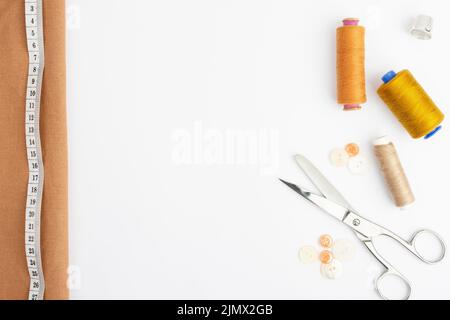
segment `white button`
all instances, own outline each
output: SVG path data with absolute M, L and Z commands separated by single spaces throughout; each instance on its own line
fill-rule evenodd
M 340 148 L 335 148 L 337 149 L 333 149 L 330 153 L 330 161 L 332 165 L 339 167 L 345 166 L 347 164 L 349 157 L 347 153 L 344 149 Z
M 424 40 L 428 40 L 432 38 L 433 21 L 432 17 L 425 15 L 419 15 L 415 20 L 414 24 L 411 30 L 411 34 L 418 39 Z
M 349 170 L 352 174 L 364 174 L 367 170 L 368 166 L 366 158 L 360 155 L 355 157 L 350 158 L 347 165 Z
M 321 273 L 323 277 L 333 280 L 338 278 L 342 275 L 343 271 L 343 267 L 342 263 L 335 259 L 334 260 L 327 264 L 321 264 Z
M 317 261 L 318 257 L 318 253 L 316 249 L 314 247 L 310 246 L 304 246 L 299 249 L 299 251 L 298 256 L 301 262 L 308 264 Z
M 347 239 L 340 239 L 335 241 L 335 243 L 332 250 L 335 258 L 343 262 L 351 260 L 354 256 L 355 252 L 355 246 L 353 242 Z

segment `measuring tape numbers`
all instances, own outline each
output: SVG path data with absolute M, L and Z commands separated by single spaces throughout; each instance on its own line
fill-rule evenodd
M 30 279 L 29 300 L 42 300 L 44 296 L 45 285 L 42 267 L 40 241 L 41 213 L 44 173 L 40 136 L 40 105 L 41 91 L 44 67 L 44 52 L 42 6 L 42 0 L 25 0 L 25 16 L 26 34 L 29 60 L 26 99 L 25 126 L 26 144 L 29 176 L 27 188 L 25 226 L 25 246 L 27 263 Z

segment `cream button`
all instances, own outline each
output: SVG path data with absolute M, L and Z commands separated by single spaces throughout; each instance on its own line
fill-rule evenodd
M 414 24 L 410 31 L 413 36 L 418 39 L 423 40 L 428 40 L 432 38 L 433 21 L 432 17 L 425 15 L 419 15 L 415 20 Z
M 348 162 L 347 166 L 349 170 L 352 174 L 363 174 L 367 171 L 368 167 L 367 160 L 366 158 L 360 155 L 358 156 L 352 157 Z
M 336 148 L 331 151 L 329 156 L 331 164 L 334 166 L 341 167 L 346 165 L 348 161 L 349 157 L 347 153 L 344 149 L 338 148 Z
M 343 271 L 343 266 L 341 262 L 335 259 L 330 262 L 331 263 L 325 264 L 321 264 L 321 272 L 322 276 L 328 279 L 332 279 L 333 280 L 338 278 L 342 275 Z
M 304 246 L 299 249 L 299 251 L 298 256 L 300 261 L 303 263 L 308 264 L 315 262 L 318 258 L 318 254 L 317 249 L 311 246 Z
M 340 239 L 335 241 L 332 251 L 335 258 L 343 262 L 351 260 L 354 256 L 355 252 L 355 246 L 353 242 L 347 239 Z

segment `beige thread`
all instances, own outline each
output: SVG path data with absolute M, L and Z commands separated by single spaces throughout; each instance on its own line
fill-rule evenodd
M 374 141 L 374 152 L 379 164 L 387 185 L 391 193 L 397 207 L 404 208 L 416 201 L 407 178 L 402 166 L 394 145 L 388 137 L 382 137 Z

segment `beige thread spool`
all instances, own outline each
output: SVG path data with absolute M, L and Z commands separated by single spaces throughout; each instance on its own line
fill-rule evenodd
M 413 194 L 394 145 L 389 137 L 383 136 L 373 141 L 375 155 L 378 160 L 380 167 L 387 185 L 390 191 L 396 206 L 405 209 L 415 201 L 415 198 Z

